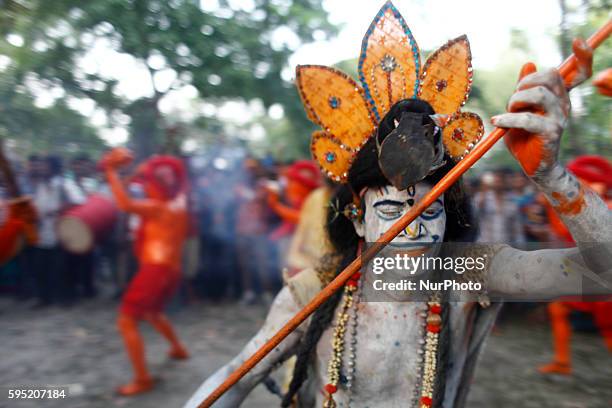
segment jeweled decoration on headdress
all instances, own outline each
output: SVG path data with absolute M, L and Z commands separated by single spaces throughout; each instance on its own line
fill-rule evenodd
M 326 175 L 335 181 L 346 182 L 349 169 L 355 156 L 368 139 L 375 134 L 379 122 L 394 104 L 400 100 L 418 97 L 431 105 L 438 116 L 446 117 L 441 125 L 445 150 L 454 160 L 461 160 L 481 138 L 484 130 L 482 121 L 476 114 L 459 112 L 468 98 L 472 81 L 471 53 L 467 36 L 461 36 L 448 42 L 430 55 L 422 66 L 419 48 L 406 22 L 391 2 L 387 2 L 377 14 L 363 38 L 358 67 L 360 85 L 344 73 L 331 67 L 314 65 L 297 66 L 296 80 L 299 92 L 309 118 L 323 129 L 313 134 L 311 144 L 312 154 Z

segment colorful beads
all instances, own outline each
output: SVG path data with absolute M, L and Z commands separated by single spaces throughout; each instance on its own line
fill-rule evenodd
M 363 212 L 360 206 L 356 203 L 353 202 L 346 205 L 343 210 L 343 215 L 350 219 L 352 221 L 358 221 L 362 220 Z
M 361 277 L 361 273 L 359 272 L 355 272 L 349 279 L 346 284 L 347 286 L 351 286 L 356 288 L 358 285 L 359 281 Z
M 337 392 L 342 362 L 342 356 L 345 344 L 345 335 L 347 324 L 349 317 L 348 311 L 353 306 L 353 295 L 357 288 L 356 286 L 345 285 L 343 302 L 338 312 L 332 340 L 332 357 L 328 364 L 327 375 L 328 373 L 328 382 L 324 387 L 327 397 L 323 407 L 336 408 L 336 404 L 333 398 L 333 394 Z
M 325 385 L 324 390 L 329 394 L 333 394 L 337 392 L 337 386 L 330 383 L 329 383 Z
M 452 139 L 457 142 L 459 142 L 463 140 L 464 136 L 464 131 L 463 129 L 458 127 L 459 128 L 454 129 L 452 136 Z
M 421 379 L 420 408 L 427 408 L 433 405 L 433 395 L 436 377 L 436 373 L 437 357 L 439 334 L 441 327 L 442 320 L 440 314 L 442 310 L 441 304 L 437 300 L 428 301 L 428 311 L 426 321 L 426 325 L 424 351 L 424 360 Z
M 436 89 L 438 92 L 442 92 L 447 86 L 447 81 L 443 79 L 436 81 Z
M 335 96 L 331 96 L 328 101 L 329 104 L 332 109 L 336 109 L 339 108 L 341 100 L 337 97 Z
M 382 70 L 386 72 L 391 72 L 395 70 L 397 66 L 397 63 L 394 57 L 388 54 L 386 54 L 382 59 L 380 63 Z
M 431 333 L 439 333 L 440 329 L 440 327 L 441 326 L 437 325 L 428 324 L 427 327 L 427 331 Z
M 441 322 L 441 317 L 439 314 L 430 312 L 427 317 L 426 320 L 427 324 L 434 326 L 440 326 Z

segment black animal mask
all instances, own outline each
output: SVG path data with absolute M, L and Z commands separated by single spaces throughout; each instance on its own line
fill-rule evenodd
M 399 121 L 395 118 L 396 128 L 390 132 L 380 144 L 380 135 L 376 135 L 379 165 L 384 175 L 391 184 L 399 190 L 403 190 L 419 182 L 432 172 L 444 164 L 444 150 L 441 138 L 440 129 L 430 121 L 426 121 L 426 115 L 412 112 L 402 112 L 399 116 Z

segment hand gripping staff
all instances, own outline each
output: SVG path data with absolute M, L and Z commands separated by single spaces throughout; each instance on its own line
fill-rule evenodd
M 200 404 L 198 408 L 208 408 L 247 373 L 285 338 L 302 323 L 320 306 L 337 291 L 341 289 L 351 276 L 357 272 L 379 252 L 451 186 L 497 142 L 505 135 L 507 129 L 495 128 L 489 135 L 478 143 L 471 152 L 459 162 L 417 203 L 388 230 L 377 242 L 372 245 L 350 264 L 331 282 L 324 288 L 301 310 L 239 367 Z M 587 44 L 594 50 L 612 34 L 612 20 L 610 20 L 587 40 Z M 565 79 L 570 78 L 577 68 L 577 57 L 573 54 L 558 67 L 559 74 Z

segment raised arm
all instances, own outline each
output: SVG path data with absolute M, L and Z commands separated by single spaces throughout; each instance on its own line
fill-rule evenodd
M 267 200 L 268 204 L 273 211 L 281 218 L 286 221 L 296 224 L 298 224 L 300 217 L 300 210 L 293 207 L 282 204 L 277 192 L 269 192 Z
M 285 324 L 299 309 L 289 289 L 285 286 L 275 298 L 264 324 L 259 331 L 248 343 L 240 353 L 227 364 L 219 369 L 203 383 L 184 406 L 184 408 L 195 408 L 238 367 Z M 267 377 L 272 370 L 293 354 L 305 327 L 301 326 L 284 340 L 234 386 L 215 403 L 215 407 L 226 407 L 231 408 L 238 407 L 254 387 Z
M 570 103 L 565 85 L 556 70 L 536 72 L 534 64 L 527 64 L 523 69 L 523 74 L 515 93 L 510 99 L 507 113 L 492 118 L 493 125 L 510 129 L 506 137 L 508 147 L 532 182 L 543 192 L 569 230 L 578 248 L 524 252 L 509 247 L 499 252 L 492 261 L 489 288 L 505 293 L 533 293 L 544 294 L 548 297 L 580 293 L 583 274 L 595 273 L 610 281 L 609 272 L 612 256 L 612 214 L 599 196 L 581 183 L 557 161 L 561 136 L 569 115 Z M 577 54 L 581 65 L 590 64 L 589 58 Z
M 118 173 L 117 168 L 129 164 L 132 160 L 132 156 L 128 149 L 118 148 L 112 150 L 104 156 L 101 162 L 110 188 L 120 209 L 127 212 L 135 213 L 142 216 L 153 215 L 159 210 L 159 206 L 156 201 L 148 199 L 134 199 L 129 196 Z

